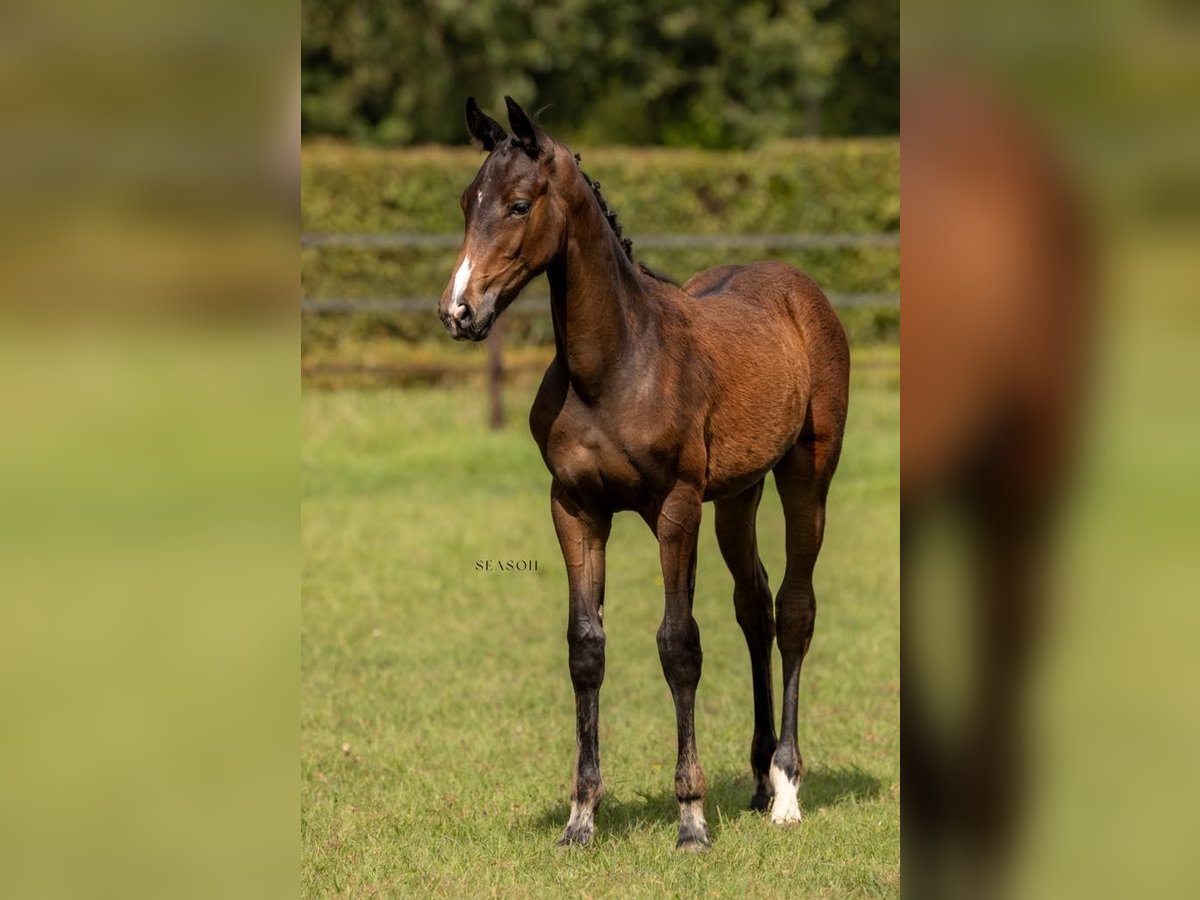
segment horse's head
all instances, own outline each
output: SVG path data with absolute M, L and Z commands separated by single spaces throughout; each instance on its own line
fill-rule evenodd
M 465 238 L 453 273 L 439 303 L 439 316 L 454 339 L 484 340 L 496 319 L 529 281 L 545 270 L 561 249 L 565 234 L 566 204 L 554 189 L 554 175 L 566 150 L 546 136 L 511 98 L 506 98 L 512 135 L 480 110 L 473 98 L 467 100 L 466 115 L 469 132 L 489 154 L 476 176 L 463 193 L 460 201 L 465 217 Z

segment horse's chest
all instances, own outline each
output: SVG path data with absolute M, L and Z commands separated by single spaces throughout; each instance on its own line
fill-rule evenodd
M 593 423 L 575 418 L 563 417 L 551 428 L 545 450 L 545 461 L 553 477 L 573 495 L 607 501 L 611 504 L 620 505 L 631 498 L 642 496 L 645 487 L 642 473 L 622 447 L 618 437 Z
M 679 477 L 703 478 L 703 453 L 684 453 L 684 447 L 702 448 L 703 442 L 695 439 L 693 417 L 670 411 L 655 397 L 648 398 L 628 391 L 614 392 L 599 403 L 587 404 L 575 391 L 557 360 L 548 371 L 530 413 L 530 429 L 555 480 L 577 499 L 612 509 L 642 510 L 652 506 L 673 487 Z
M 665 446 L 657 433 L 630 428 L 627 421 L 614 425 L 580 404 L 567 404 L 554 419 L 546 424 L 541 435 L 535 433 L 548 469 L 556 480 L 570 493 L 578 498 L 595 501 L 611 508 L 639 509 L 655 496 L 668 481 L 666 473 L 673 469 L 671 446 Z

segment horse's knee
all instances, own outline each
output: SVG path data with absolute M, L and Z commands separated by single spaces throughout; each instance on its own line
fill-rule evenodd
M 673 689 L 681 687 L 695 687 L 700 678 L 702 666 L 702 652 L 698 625 L 692 617 L 685 620 L 664 620 L 657 633 L 657 641 L 661 663 L 668 682 Z
M 576 689 L 598 689 L 603 681 L 605 669 L 605 649 L 606 639 L 603 629 L 599 624 L 586 621 L 578 622 L 573 620 L 568 631 L 569 661 L 572 681 Z

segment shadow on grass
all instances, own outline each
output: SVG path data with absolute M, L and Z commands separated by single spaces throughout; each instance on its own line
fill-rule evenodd
M 610 794 L 603 800 L 597 815 L 597 831 L 611 835 L 625 835 L 649 824 L 668 823 L 674 826 L 678 821 L 678 806 L 672 787 L 666 786 L 657 794 L 639 794 L 632 800 Z M 831 769 L 823 768 L 811 770 L 806 774 L 800 789 L 800 807 L 806 814 L 853 800 L 871 799 L 880 795 L 881 781 L 856 767 Z M 720 829 L 720 822 L 744 815 L 761 815 L 748 809 L 753 787 L 750 775 L 723 772 L 709 777 L 705 808 L 710 831 L 715 838 Z M 533 818 L 533 824 L 540 829 L 558 832 L 565 826 L 570 813 L 570 800 L 562 800 L 548 806 Z

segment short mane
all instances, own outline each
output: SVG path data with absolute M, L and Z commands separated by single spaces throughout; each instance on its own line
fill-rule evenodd
M 579 171 L 591 189 L 609 225 L 617 237 L 627 257 L 631 262 L 635 262 L 639 270 L 645 274 L 657 280 L 678 286 L 677 282 L 665 275 L 655 271 L 641 262 L 634 259 L 632 248 L 632 240 L 623 236 L 622 229 L 616 212 L 610 208 L 601 193 L 600 182 L 590 178 L 580 165 Z M 581 164 L 581 154 L 573 153 L 574 158 L 577 164 Z

